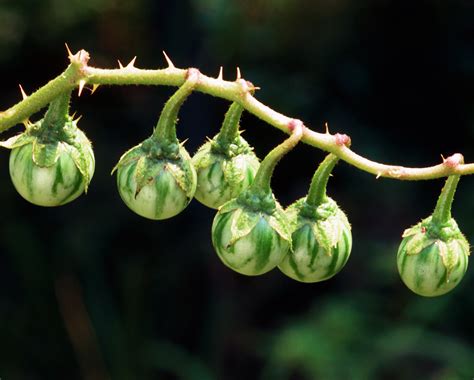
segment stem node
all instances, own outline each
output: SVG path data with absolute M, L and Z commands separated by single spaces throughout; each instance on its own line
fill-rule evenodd
M 198 85 L 195 90 L 233 102 L 238 102 L 245 110 L 261 119 L 270 125 L 287 133 L 292 132 L 288 125 L 291 119 L 259 101 L 253 96 L 255 91 L 260 88 L 242 78 L 235 81 L 227 81 L 223 79 L 222 69 L 216 79 L 199 73 L 198 69 L 178 69 L 163 51 L 168 67 L 163 69 L 153 70 L 136 68 L 133 64 L 126 71 L 120 63 L 121 69 L 103 69 L 89 66 L 89 53 L 82 49 L 73 55 L 66 44 L 67 55 L 71 63 L 64 72 L 16 104 L 0 113 L 0 132 L 5 131 L 17 124 L 24 121 L 43 108 L 64 92 L 83 86 L 92 85 L 92 93 L 99 85 L 154 85 L 181 86 L 192 77 L 196 77 Z M 428 180 L 445 177 L 453 174 L 462 175 L 474 174 L 474 163 L 464 164 L 460 154 L 453 155 L 437 165 L 426 167 L 404 167 L 385 164 L 373 161 L 358 154 L 350 149 L 351 141 L 350 137 L 344 134 L 330 134 L 326 123 L 326 133 L 318 133 L 307 127 L 302 128 L 303 134 L 302 141 L 316 148 L 336 154 L 340 159 L 361 170 L 378 176 L 404 180 Z
M 298 119 L 291 119 L 287 126 L 290 132 L 293 132 L 296 128 L 300 128 L 303 129 L 304 127 L 304 125 L 302 121 Z
M 199 69 L 195 68 L 188 68 L 186 72 L 186 76 L 185 77 L 186 81 L 189 81 L 197 84 L 199 81 L 201 73 L 200 73 Z
M 345 134 L 341 134 L 337 133 L 333 136 L 335 137 L 335 142 L 337 146 L 344 146 L 349 147 L 351 144 L 351 140 L 349 136 Z
M 443 159 L 443 164 L 447 167 L 453 169 L 454 169 L 461 164 L 465 163 L 464 162 L 464 158 L 463 155 L 459 153 L 456 153 L 451 156 L 445 159 Z
M 80 49 L 76 54 L 68 56 L 72 65 L 77 65 L 75 66 L 83 67 L 87 66 L 90 56 L 88 52 L 83 49 Z

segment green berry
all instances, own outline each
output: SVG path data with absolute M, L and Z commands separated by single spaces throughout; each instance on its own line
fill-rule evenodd
M 117 166 L 117 184 L 120 196 L 127 206 L 136 213 L 144 217 L 155 220 L 160 220 L 170 218 L 178 214 L 185 209 L 192 199 L 196 189 L 196 173 L 191 163 L 191 159 L 184 147 L 179 146 L 177 153 L 172 159 L 168 154 L 165 159 L 157 157 L 150 145 L 155 143 L 149 140 L 133 148 L 122 156 Z
M 468 242 L 460 230 L 456 222 L 451 216 L 451 209 L 455 193 L 460 177 L 459 175 L 449 175 L 439 197 L 433 214 L 416 225 L 404 231 L 402 241 L 398 250 L 397 259 L 397 265 L 399 273 L 406 286 L 414 292 L 422 296 L 431 297 L 443 295 L 457 286 L 463 277 L 467 269 L 470 250 Z M 457 163 L 463 163 L 463 156 L 455 153 L 450 159 L 455 159 Z
M 234 199 L 224 204 L 219 210 L 214 219 L 212 227 L 212 241 L 218 255 L 224 264 L 238 273 L 251 276 L 264 274 L 277 266 L 287 254 L 291 245 L 291 235 L 287 227 L 288 221 L 282 208 L 273 198 L 266 201 L 273 205 L 269 209 L 252 207 L 242 199 Z
M 397 267 L 402 280 L 408 288 L 417 294 L 427 297 L 440 296 L 450 291 L 458 285 L 466 272 L 468 264 L 469 244 L 460 231 L 456 222 L 452 218 L 440 225 L 433 222 L 432 217 L 428 217 L 413 227 L 405 231 L 397 255 Z
M 2 146 L 12 149 L 9 162 L 9 170 L 12 181 L 16 189 L 24 199 L 36 205 L 43 206 L 59 206 L 70 202 L 86 191 L 94 172 L 95 162 L 91 144 L 82 131 L 77 128 L 76 122 L 69 119 L 60 131 L 51 131 L 43 120 L 29 126 L 25 132 L 1 143 Z
M 237 136 L 232 144 L 223 149 L 219 147 L 216 137 L 212 140 L 204 144 L 193 157 L 192 161 L 197 173 L 197 186 L 195 197 L 197 200 L 208 207 L 216 209 L 231 199 L 236 197 L 252 183 L 259 166 L 259 161 L 246 141 L 242 137 Z
M 350 255 L 352 244 L 352 238 L 350 225 L 345 214 L 331 198 L 327 197 L 325 201 L 317 207 L 308 204 L 305 198 L 300 199 L 287 208 L 286 212 L 292 232 L 292 250 L 278 266 L 284 274 L 295 280 L 309 283 L 327 280 L 339 272 L 347 262 Z

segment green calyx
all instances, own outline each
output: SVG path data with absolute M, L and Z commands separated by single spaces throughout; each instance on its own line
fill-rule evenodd
M 439 240 L 443 242 L 447 242 L 453 239 L 461 238 L 462 234 L 455 220 L 451 218 L 447 221 L 441 224 L 435 221 L 432 216 L 424 219 L 416 225 L 410 228 L 405 230 L 402 237 L 406 237 L 414 235 L 419 234 L 423 235 L 427 240 Z
M 170 174 L 189 199 L 193 197 L 196 186 L 195 174 L 192 167 L 190 158 L 182 144 L 177 146 L 177 152 L 170 152 L 163 149 L 153 138 L 149 138 L 142 143 L 132 148 L 123 154 L 116 166 L 112 169 L 112 174 L 117 170 L 136 163 L 136 168 L 134 178 L 136 183 L 135 198 L 145 186 L 153 184 L 157 179 L 164 167 Z
M 85 179 L 85 190 L 86 192 L 93 174 L 93 168 L 95 163 L 91 144 L 85 135 L 77 126 L 77 120 L 73 120 L 68 114 L 69 106 L 70 93 L 66 93 L 51 103 L 46 113 L 44 118 L 33 124 L 27 124 L 24 132 L 10 138 L 5 141 L 0 142 L 0 146 L 10 149 L 14 149 L 28 144 L 32 144 L 32 161 L 39 167 L 47 168 L 56 164 L 61 153 L 65 151 L 71 156 L 77 168 Z
M 231 230 L 231 240 L 229 244 L 232 244 L 239 239 L 249 234 L 257 224 L 261 218 L 264 218 L 272 229 L 284 240 L 291 242 L 291 232 L 288 227 L 289 223 L 285 213 L 279 204 L 273 199 L 273 210 L 269 213 L 260 210 L 258 211 L 244 204 L 243 205 L 239 199 L 233 199 L 222 206 L 219 210 L 219 214 L 222 215 L 230 212 L 234 213 L 233 222 Z
M 252 149 L 245 139 L 240 136 L 239 123 L 243 110 L 243 106 L 233 102 L 226 114 L 220 132 L 200 148 L 193 157 L 192 161 L 197 173 L 197 186 L 195 197 L 201 203 L 211 208 L 217 209 L 226 202 L 237 197 L 250 186 L 253 181 L 259 166 L 259 161 Z
M 456 222 L 453 218 L 442 224 L 440 224 L 433 220 L 432 215 L 410 228 L 405 230 L 402 236 L 404 238 L 411 237 L 405 246 L 406 255 L 417 255 L 424 249 L 433 244 L 443 245 L 448 245 L 454 240 L 458 240 L 461 244 L 466 245 L 467 251 L 469 251 L 469 244 L 460 230 Z
M 244 109 L 240 104 L 233 102 L 226 114 L 219 133 L 211 139 L 199 149 L 199 151 L 204 150 L 211 161 L 212 159 L 212 155 L 220 155 L 227 160 L 231 160 L 238 156 L 247 155 L 254 155 L 252 148 L 245 139 L 241 137 L 239 127 L 240 118 Z M 205 161 L 202 166 L 207 166 Z
M 324 201 L 316 205 L 308 203 L 308 197 L 302 199 L 294 203 L 294 207 L 296 207 L 300 216 L 308 219 L 314 221 L 323 221 L 337 214 L 340 210 L 338 206 L 335 201 L 325 195 Z
M 410 237 L 404 248 L 407 255 L 417 255 L 424 249 L 433 244 L 437 244 L 440 248 L 440 254 L 442 255 L 445 266 L 448 271 L 457 263 L 456 256 L 456 252 L 450 249 L 450 244 L 454 239 L 466 246 L 466 251 L 469 252 L 469 246 L 464 236 L 461 232 L 456 222 L 451 216 L 451 208 L 456 188 L 460 178 L 460 175 L 451 175 L 446 181 L 439 197 L 433 214 L 416 225 L 404 231 L 402 238 Z
M 197 186 L 195 197 L 198 201 L 209 207 L 217 209 L 223 204 L 231 199 L 235 198 L 251 184 L 258 169 L 259 165 L 259 161 L 248 144 L 242 137 L 239 136 L 235 139 L 238 140 L 237 144 L 231 144 L 226 151 L 218 150 L 214 149 L 214 143 L 216 138 L 204 144 L 196 153 L 191 160 L 197 172 Z M 243 149 L 233 149 L 237 146 L 246 147 Z
M 350 232 L 350 224 L 344 212 L 338 206 L 335 201 L 329 197 L 325 197 L 325 201 L 316 207 L 307 203 L 307 198 L 302 198 L 295 202 L 287 208 L 286 212 L 290 223 L 290 227 L 293 232 L 301 229 L 306 226 L 310 227 L 320 247 L 330 256 L 334 248 L 336 248 L 344 231 Z
M 256 157 L 253 151 L 253 149 L 243 137 L 241 137 L 239 133 L 233 140 L 228 143 L 224 144 L 220 142 L 217 135 L 213 138 L 209 140 L 203 145 L 198 150 L 200 157 L 201 166 L 207 166 L 218 157 L 224 160 L 232 160 L 238 157 L 247 155 Z
M 273 193 L 269 193 L 265 191 L 257 191 L 254 189 L 247 189 L 238 196 L 236 200 L 241 207 L 246 208 L 254 212 L 261 212 L 270 215 L 276 210 L 277 204 L 276 200 Z
M 210 144 L 210 153 L 218 155 L 222 155 L 224 158 L 229 159 L 242 155 L 250 154 L 254 154 L 252 148 L 245 139 L 241 137 L 240 132 L 231 140 L 227 140 L 223 143 L 219 138 L 219 134 L 209 141 L 208 144 Z

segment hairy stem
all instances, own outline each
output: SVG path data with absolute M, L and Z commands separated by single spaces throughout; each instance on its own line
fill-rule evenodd
M 188 79 L 180 87 L 169 99 L 164 106 L 153 134 L 153 138 L 158 141 L 177 142 L 176 129 L 176 124 L 180 108 L 188 97 L 193 91 L 199 79 L 199 72 L 195 69 L 190 69 L 189 72 Z
M 318 168 L 313 176 L 306 200 L 306 203 L 313 206 L 318 206 L 323 203 L 326 198 L 326 189 L 329 178 L 334 167 L 340 158 L 333 154 L 329 154 L 323 161 Z
M 223 147 L 227 146 L 233 142 L 238 135 L 239 131 L 239 124 L 242 113 L 244 109 L 239 103 L 233 102 L 226 113 L 221 129 L 216 138 L 217 142 L 221 144 Z
M 451 209 L 455 193 L 460 177 L 459 175 L 451 175 L 447 179 L 439 197 L 432 217 L 432 222 L 436 224 L 441 225 L 447 222 L 451 219 Z
M 61 93 L 84 84 L 95 85 L 156 85 L 181 86 L 186 80 L 188 70 L 179 69 L 171 65 L 167 68 L 156 70 L 145 70 L 130 66 L 118 69 L 104 69 L 87 66 L 88 53 L 82 50 L 75 55 L 70 57 L 71 63 L 63 73 L 20 102 L 0 114 L 0 132 L 6 131 L 11 127 L 24 121 L 33 114 L 46 106 Z M 303 134 L 302 141 L 317 148 L 334 154 L 342 160 L 359 169 L 377 176 L 401 180 L 427 180 L 444 177 L 454 174 L 461 175 L 474 174 L 474 163 L 458 165 L 454 167 L 442 163 L 437 165 L 421 168 L 415 168 L 384 164 L 372 161 L 354 152 L 345 144 L 341 144 L 338 138 L 338 134 L 318 133 L 306 127 Z M 246 110 L 276 128 L 290 134 L 289 124 L 292 119 L 274 110 L 256 99 L 252 94 L 255 89 L 252 84 L 242 79 L 234 81 L 226 81 L 219 78 L 213 78 L 201 74 L 195 90 L 207 94 L 238 103 Z
M 3 112 L 0 112 L 0 133 L 17 124 L 21 123 L 29 118 L 30 116 L 39 111 L 59 96 L 68 91 L 72 91 L 78 84 L 79 66 L 71 63 L 65 71 L 60 75 L 23 100 L 7 110 Z

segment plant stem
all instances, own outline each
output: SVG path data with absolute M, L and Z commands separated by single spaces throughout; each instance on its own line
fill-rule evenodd
M 177 142 L 176 129 L 176 125 L 179 111 L 184 102 L 193 91 L 197 84 L 199 77 L 199 73 L 194 71 L 189 71 L 189 75 L 187 80 L 180 87 L 169 99 L 165 104 L 160 115 L 157 125 L 153 133 L 153 137 L 156 141 L 165 142 Z
M 455 193 L 460 177 L 459 175 L 450 175 L 447 179 L 439 197 L 434 211 L 432 217 L 432 221 L 434 224 L 441 225 L 447 223 L 451 218 L 451 209 Z
M 17 124 L 21 123 L 35 113 L 39 111 L 63 93 L 67 91 L 71 91 L 78 85 L 78 77 L 80 69 L 77 64 L 70 64 L 66 70 L 60 75 L 12 107 L 5 111 L 0 113 L 0 133 Z
M 63 73 L 20 102 L 0 114 L 0 132 L 6 131 L 11 127 L 23 121 L 46 106 L 59 95 L 78 86 L 81 81 L 90 85 L 157 85 L 180 86 L 186 81 L 188 70 L 181 69 L 171 66 L 165 69 L 153 70 L 146 70 L 128 66 L 120 69 L 107 69 L 95 68 L 87 65 L 88 54 L 82 51 L 71 57 L 71 63 Z M 317 148 L 337 155 L 340 159 L 361 170 L 380 177 L 390 178 L 400 180 L 427 180 L 445 177 L 455 174 L 460 175 L 474 174 L 474 163 L 458 165 L 454 168 L 442 164 L 421 168 L 414 168 L 378 163 L 357 154 L 347 146 L 338 144 L 336 136 L 328 133 L 318 133 L 306 127 L 303 134 L 302 141 Z M 213 78 L 201 74 L 195 90 L 240 104 L 244 109 L 258 117 L 270 125 L 289 134 L 291 130 L 287 127 L 292 119 L 274 110 L 256 99 L 252 94 L 254 86 L 242 79 L 234 81 L 226 81 L 219 78 Z
M 298 124 L 290 136 L 282 143 L 269 152 L 260 164 L 259 168 L 252 183 L 249 188 L 249 191 L 256 193 L 267 194 L 271 194 L 271 178 L 274 170 L 277 164 L 285 154 L 294 148 L 301 139 L 303 131 L 302 125 Z
M 233 142 L 238 135 L 239 131 L 239 124 L 242 113 L 244 109 L 239 103 L 233 102 L 226 113 L 221 129 L 216 138 L 216 140 L 220 145 L 224 147 L 228 145 Z
M 306 200 L 306 203 L 313 206 L 318 206 L 325 201 L 326 197 L 326 189 L 329 178 L 334 167 L 340 158 L 333 154 L 329 154 L 323 161 L 315 172 L 313 176 Z

